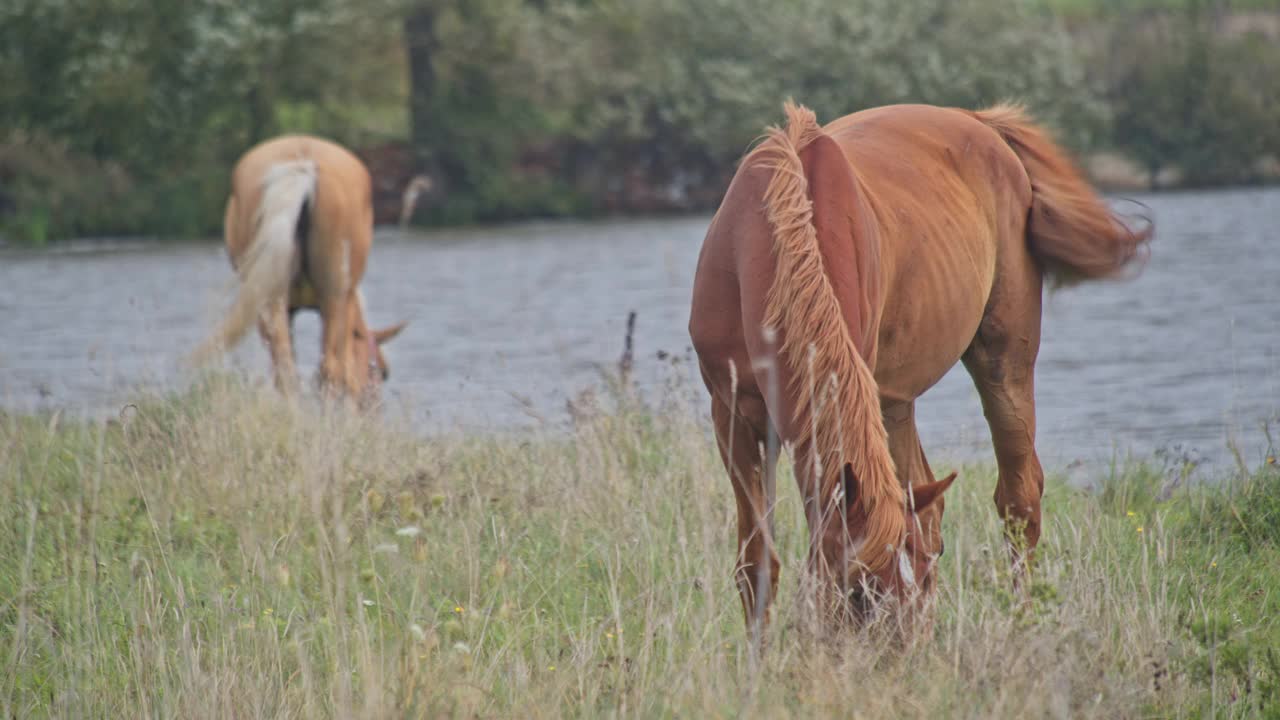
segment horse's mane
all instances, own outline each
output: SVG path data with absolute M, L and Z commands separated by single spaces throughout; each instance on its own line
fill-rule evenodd
M 785 107 L 787 126 L 773 128 L 744 161 L 744 166 L 761 167 L 773 172 L 764 194 L 766 216 L 774 234 L 775 276 L 766 300 L 765 327 L 785 329 L 781 353 L 793 372 L 796 425 L 810 430 L 819 499 L 824 505 L 841 491 L 844 466 L 850 465 L 857 485 L 856 500 L 867 514 L 857 558 L 875 572 L 891 561 L 905 530 L 904 493 L 897 478 L 880 412 L 878 389 L 873 375 L 857 348 L 831 279 L 824 267 L 820 238 L 839 229 L 816 227 L 811 190 L 800 155 L 810 144 L 821 139 L 829 146 L 813 148 L 815 152 L 839 152 L 838 146 L 823 132 L 811 110 L 788 102 Z M 851 173 L 832 181 L 852 185 Z

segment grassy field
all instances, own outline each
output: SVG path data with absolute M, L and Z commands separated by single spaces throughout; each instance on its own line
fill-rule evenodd
M 804 536 L 794 485 L 785 476 L 779 517 L 785 580 L 768 648 L 759 664 L 750 660 L 731 574 L 734 538 L 731 494 L 705 429 L 687 409 L 627 404 L 583 417 L 573 432 L 517 437 L 416 439 L 395 425 L 289 406 L 268 391 L 217 379 L 184 396 L 141 402 L 105 425 L 51 417 L 0 416 L 0 712 L 4 717 L 557 717 L 561 716 L 800 717 L 1279 717 L 1280 709 L 1280 470 L 1267 464 L 1215 491 L 1141 465 L 1099 475 L 1092 493 L 1049 484 L 1045 530 L 1031 602 L 1015 604 L 991 498 L 992 470 L 966 466 L 947 506 L 938 618 L 931 636 L 897 650 L 858 633 L 817 643 L 803 629 L 795 585 Z

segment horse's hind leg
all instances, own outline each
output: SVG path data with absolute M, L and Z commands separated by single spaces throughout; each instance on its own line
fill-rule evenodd
M 275 384 L 282 393 L 291 394 L 297 389 L 297 373 L 292 341 L 291 322 L 285 297 L 270 301 L 260 315 L 258 324 L 259 332 L 267 347 L 271 359 Z
M 316 290 L 322 323 L 319 377 L 321 388 L 332 397 L 356 391 L 357 387 L 351 364 L 351 343 L 352 339 L 351 308 L 356 296 L 355 284 L 350 280 L 348 240 L 341 232 L 335 232 L 331 227 L 337 223 L 324 224 L 316 222 L 309 239 L 309 278 Z
M 994 499 L 999 514 L 1005 521 L 1017 571 L 1024 569 L 1041 534 L 1041 498 L 1043 490 L 1043 471 L 1035 449 L 1034 367 L 1040 340 L 1041 287 L 1037 273 L 1023 293 L 1004 295 L 1009 301 L 992 304 L 963 360 L 976 385 L 991 432 L 998 468 L 998 479 Z
M 320 381 L 325 392 L 332 394 L 355 391 L 355 386 L 352 376 L 350 345 L 351 329 L 349 306 L 352 301 L 349 294 L 322 297 L 320 304 L 322 323 Z
M 882 405 L 882 413 L 891 452 L 899 478 L 904 487 L 915 486 L 936 481 L 923 449 L 915 421 L 915 402 L 893 402 Z M 940 521 L 943 511 L 944 498 L 940 497 L 919 516 L 927 533 L 928 547 L 936 551 L 941 550 L 941 534 Z
M 738 519 L 738 560 L 735 577 L 740 593 L 745 619 L 753 641 L 758 642 L 768 621 L 768 607 L 777 590 L 780 565 L 771 534 L 772 499 L 765 483 L 765 473 L 773 473 L 777 458 L 766 458 L 765 441 L 769 423 L 762 399 L 740 394 L 733 409 L 713 393 L 712 412 L 719 449 L 735 493 Z

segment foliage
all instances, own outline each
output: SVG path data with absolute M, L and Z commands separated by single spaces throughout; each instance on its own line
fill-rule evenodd
M 604 173 L 640 168 L 660 181 L 717 182 L 765 126 L 779 121 L 781 102 L 790 96 L 802 100 L 827 120 L 864 107 L 900 101 L 975 106 L 1012 98 L 1023 98 L 1051 120 L 1069 118 L 1078 139 L 1086 139 L 1100 111 L 1083 81 L 1083 71 L 1072 54 L 1070 38 L 1049 18 L 993 0 L 899 2 L 878 0 L 833 3 L 828 0 L 803 0 L 782 6 L 766 0 L 657 0 L 640 4 L 618 0 L 555 3 L 545 15 L 534 61 L 543 73 L 558 125 L 571 141 L 570 173 L 584 174 L 593 185 Z M 984 43 L 973 44 L 975 34 L 985 34 Z
M 1280 114 L 1280 46 L 1256 33 L 1232 38 L 1214 34 L 1212 15 L 1195 10 L 1194 2 L 1186 12 L 1135 28 L 1133 22 L 1117 25 L 1107 62 L 1114 76 L 1110 100 L 1116 114 L 1115 141 L 1154 171 L 1166 166 L 1178 167 L 1194 185 L 1256 180 L 1258 158 L 1280 156 L 1280 125 L 1274 121 Z
M 737 159 L 791 96 L 811 106 L 825 119 L 879 103 L 918 102 L 974 107 L 1009 98 L 1022 100 L 1077 150 L 1116 149 L 1152 168 L 1175 166 L 1197 185 L 1258 179 L 1258 159 L 1279 154 L 1280 48 L 1263 34 L 1228 35 L 1202 1 L 1141 0 L 1105 5 L 1089 0 L 795 0 L 782 5 L 764 0 L 375 0 L 357 4 L 328 0 L 197 0 L 159 5 L 141 0 L 9 0 L 0 11 L 0 234 L 28 243 L 82 234 L 193 235 L 217 229 L 229 164 L 253 142 L 283 131 L 317 132 L 354 146 L 391 147 L 411 173 L 428 173 L 435 182 L 420 219 L 448 223 L 614 211 L 643 212 L 714 207 Z
M 362 3 L 360 9 L 339 1 L 242 3 L 219 0 L 159 4 L 137 0 L 13 0 L 0 5 L 0 137 L 10 146 L 33 139 L 25 154 L 50 152 L 46 158 L 4 158 L 0 176 L 12 178 L 0 191 L 0 203 L 11 205 L 9 221 L 0 216 L 0 228 L 29 240 L 83 233 L 196 234 L 216 229 L 230 163 L 247 145 L 281 129 L 275 114 L 288 104 L 327 108 L 313 124 L 337 131 L 369 120 L 349 117 L 352 109 L 393 95 L 384 70 L 344 60 L 359 53 L 374 61 L 386 60 L 374 41 L 395 36 L 386 2 Z M 88 181 L 69 171 L 73 168 L 102 168 Z
M 537 214 L 567 214 L 578 208 L 554 179 L 543 174 L 519 172 L 522 153 L 544 136 L 548 108 L 536 92 L 541 69 L 531 63 L 527 52 L 539 13 L 523 0 L 430 0 L 410 3 L 404 26 L 412 86 L 412 140 L 422 165 L 437 179 L 440 193 L 448 202 L 436 205 L 429 215 L 434 221 L 453 222 L 500 219 Z

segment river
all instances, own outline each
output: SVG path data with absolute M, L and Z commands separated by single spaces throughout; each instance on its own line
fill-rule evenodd
M 599 367 L 615 364 L 621 350 L 627 313 L 636 310 L 636 380 L 650 398 L 675 387 L 702 405 L 696 370 L 688 361 L 687 311 L 696 257 L 709 217 L 678 219 L 529 224 L 428 232 L 380 229 L 364 285 L 374 326 L 409 319 L 408 329 L 385 349 L 393 372 L 387 390 L 389 410 L 409 418 L 423 432 L 504 430 L 563 424 L 567 399 L 598 383 Z M 1150 262 L 1137 280 L 1089 284 L 1056 292 L 1047 298 L 1037 381 L 1039 447 L 1048 467 L 1162 453 L 1220 465 L 1229 461 L 1229 442 L 1239 445 L 1247 462 L 1260 462 L 1267 444 L 1260 427 L 1280 415 L 1280 189 L 1139 195 L 1158 223 Z M 17 412 L 56 408 L 91 413 L 111 412 L 139 388 L 178 388 L 190 380 L 177 361 L 210 328 L 232 276 L 220 244 L 78 243 L 50 251 L 0 251 L 0 406 Z M 934 465 L 992 457 L 978 398 L 960 365 L 919 402 L 920 429 Z M 311 374 L 318 357 L 319 325 L 315 315 L 299 315 L 297 342 L 301 368 Z M 265 379 L 268 359 L 254 336 L 232 355 L 230 363 Z

